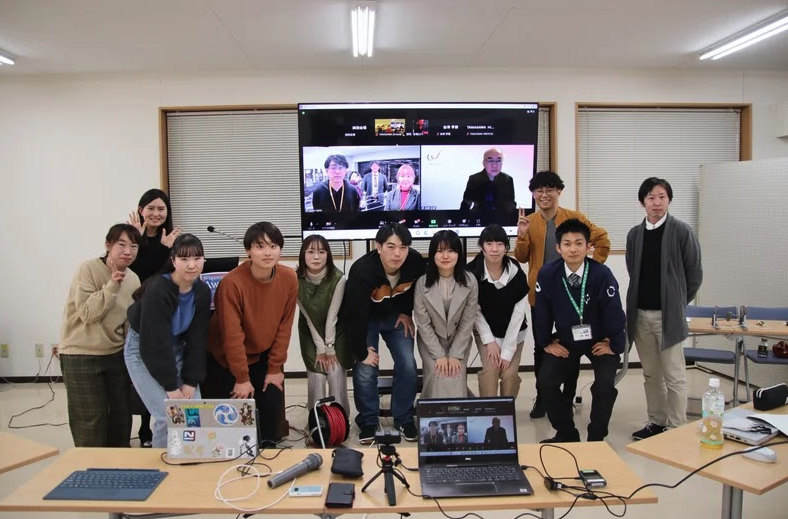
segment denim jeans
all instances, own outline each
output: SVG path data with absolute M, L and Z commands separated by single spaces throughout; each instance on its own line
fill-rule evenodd
M 400 314 L 392 314 L 378 319 L 373 317 L 368 324 L 367 333 L 367 345 L 379 352 L 379 337 L 382 336 L 392 356 L 394 363 L 394 371 L 391 401 L 391 409 L 395 427 L 399 427 L 414 422 L 414 402 L 417 391 L 417 369 L 414 354 L 414 340 L 412 336 L 405 337 L 404 328 L 401 324 L 395 328 L 395 324 Z M 377 426 L 379 418 L 379 400 L 378 387 L 379 367 L 356 362 L 353 369 L 354 399 L 358 414 L 355 420 L 359 427 Z
M 164 402 L 167 398 L 166 391 L 151 375 L 141 358 L 139 346 L 140 342 L 140 335 L 129 327 L 125 345 L 125 362 L 132 382 L 142 401 L 154 419 L 152 442 L 152 448 L 167 448 L 167 419 Z M 178 386 L 184 385 L 181 376 L 185 346 L 185 342 L 180 340 L 174 340 L 172 346 L 175 356 L 176 367 L 178 374 Z M 194 399 L 200 399 L 200 392 L 199 387 L 195 389 Z

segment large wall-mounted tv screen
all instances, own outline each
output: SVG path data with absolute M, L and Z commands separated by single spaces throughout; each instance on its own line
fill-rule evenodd
M 518 207 L 533 212 L 533 200 L 527 186 L 535 171 L 538 127 L 538 105 L 534 103 L 355 103 L 351 104 L 299 104 L 299 133 L 302 205 L 302 231 L 304 236 L 318 233 L 335 240 L 372 239 L 382 223 L 397 221 L 405 224 L 416 238 L 429 237 L 440 229 L 452 229 L 461 236 L 474 237 L 489 223 L 499 223 L 512 235 L 516 234 Z

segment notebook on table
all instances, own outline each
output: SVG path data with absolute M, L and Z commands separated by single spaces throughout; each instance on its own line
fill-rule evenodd
M 420 434 L 418 449 L 419 470 L 423 496 L 436 498 L 447 497 L 529 495 L 534 492 L 520 466 L 516 430 L 515 403 L 511 397 L 495 398 L 421 399 L 417 405 L 417 417 Z
M 767 423 L 754 417 L 755 413 L 751 410 L 739 408 L 735 408 L 727 411 L 723 414 L 723 434 L 725 438 L 754 446 L 761 445 L 776 437 L 779 433 L 778 429 Z
M 169 399 L 164 402 L 167 418 L 167 459 L 198 461 L 225 459 L 249 459 L 256 457 L 258 445 L 257 418 L 254 399 Z

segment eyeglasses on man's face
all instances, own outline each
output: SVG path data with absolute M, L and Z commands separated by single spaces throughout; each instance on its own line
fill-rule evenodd
M 538 196 L 547 195 L 552 195 L 557 194 L 558 190 L 554 188 L 540 188 L 533 191 L 533 194 Z

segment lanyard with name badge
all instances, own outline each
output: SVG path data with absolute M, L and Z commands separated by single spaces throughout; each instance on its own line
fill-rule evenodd
M 573 338 L 575 341 L 588 340 L 592 339 L 591 325 L 583 325 L 583 316 L 585 304 L 586 285 L 587 281 L 589 265 L 585 264 L 584 273 L 582 278 L 580 300 L 580 304 L 578 305 L 571 293 L 567 283 L 566 278 L 562 278 L 563 283 L 570 300 L 578 315 L 581 323 L 572 327 Z

